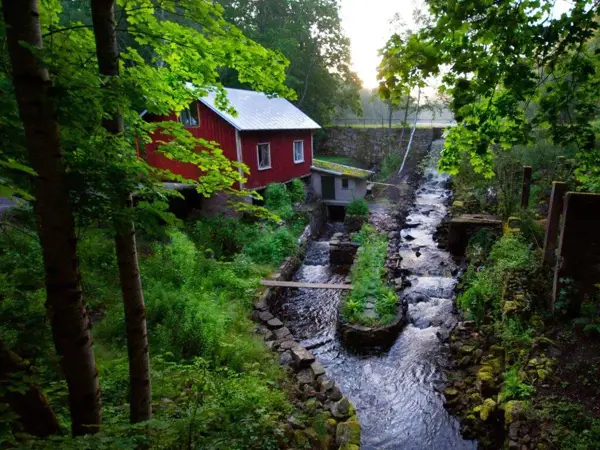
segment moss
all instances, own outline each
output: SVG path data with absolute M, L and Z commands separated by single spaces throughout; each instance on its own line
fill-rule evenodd
M 505 421 L 505 425 L 508 425 L 513 422 L 521 418 L 524 412 L 525 408 L 525 402 L 521 401 L 514 400 L 506 403 L 502 406 L 505 412 L 504 417 Z
M 491 414 L 495 411 L 497 407 L 497 403 L 492 399 L 491 398 L 487 398 L 481 407 L 480 412 L 480 416 L 481 420 L 486 421 L 487 421 Z
M 360 424 L 356 416 L 353 416 L 352 418 L 345 422 L 337 424 L 336 439 L 337 443 L 342 445 L 346 444 L 355 445 L 360 445 Z
M 362 179 L 366 179 L 371 176 L 373 172 L 366 170 L 358 168 L 335 163 L 329 161 L 325 161 L 317 159 L 313 159 L 313 166 L 322 169 L 340 173 L 340 174 Z

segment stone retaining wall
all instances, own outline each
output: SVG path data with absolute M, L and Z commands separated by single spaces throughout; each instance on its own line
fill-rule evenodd
M 352 265 L 359 245 L 351 241 L 348 235 L 340 232 L 333 235 L 329 243 L 329 248 L 330 264 L 335 265 Z
M 327 376 L 324 368 L 311 352 L 301 345 L 281 320 L 270 312 L 271 303 L 280 293 L 280 288 L 268 288 L 261 294 L 254 306 L 254 318 L 258 324 L 255 332 L 264 338 L 266 346 L 271 350 L 278 353 L 280 362 L 293 380 L 294 386 L 295 403 L 305 416 L 316 417 L 319 413 L 327 418 L 325 425 L 327 434 L 325 438 L 319 436 L 315 429 L 307 426 L 299 416 L 294 414 L 288 418 L 289 432 L 293 434 L 297 441 L 306 442 L 311 448 L 326 450 L 340 448 L 358 450 L 360 445 L 360 425 L 353 405 L 342 393 L 336 383 Z M 271 275 L 270 280 L 289 281 L 301 265 L 307 242 L 301 244 L 300 255 L 284 261 L 277 272 Z
M 411 130 L 407 128 L 402 134 L 402 129 L 396 128 L 389 129 L 379 128 L 328 127 L 324 131 L 323 137 L 316 142 L 316 151 L 320 154 L 352 157 L 370 167 L 379 165 L 389 153 L 399 153 L 400 149 L 406 146 L 410 138 Z M 412 149 L 417 148 L 427 149 L 433 139 L 434 130 L 430 128 L 418 128 L 415 132 Z

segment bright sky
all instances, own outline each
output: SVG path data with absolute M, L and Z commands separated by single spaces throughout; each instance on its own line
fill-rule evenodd
M 377 86 L 376 75 L 379 62 L 378 50 L 384 46 L 387 40 L 394 31 L 394 27 L 390 23 L 397 12 L 401 18 L 408 26 L 415 27 L 412 18 L 412 13 L 415 7 L 421 4 L 422 0 L 341 0 L 341 12 L 342 24 L 347 35 L 351 41 L 351 48 L 353 67 L 363 82 L 364 88 L 373 88 Z M 569 0 L 556 0 L 555 13 L 559 14 L 569 9 Z

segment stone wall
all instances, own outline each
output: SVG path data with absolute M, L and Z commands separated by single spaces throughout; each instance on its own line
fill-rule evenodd
M 324 367 L 309 350 L 303 347 L 281 320 L 272 314 L 270 305 L 280 293 L 280 288 L 269 288 L 262 293 L 254 305 L 254 318 L 257 323 L 256 333 L 263 338 L 267 347 L 274 352 L 278 353 L 281 366 L 285 368 L 293 383 L 296 411 L 287 419 L 286 439 L 288 443 L 293 441 L 306 444 L 305 448 L 320 450 L 327 450 L 336 448 L 359 449 L 360 443 L 360 424 L 354 407 L 347 397 L 345 397 L 335 382 L 326 375 Z M 307 241 L 301 243 L 300 254 L 296 257 L 286 259 L 275 273 L 271 274 L 270 279 L 282 281 L 289 281 L 300 266 L 306 249 Z M 317 433 L 316 426 L 311 426 L 311 422 L 316 422 L 317 417 L 326 418 L 323 431 Z
M 411 130 L 396 128 L 389 129 L 383 128 L 328 127 L 315 143 L 316 152 L 323 155 L 349 156 L 361 162 L 369 167 L 380 164 L 387 154 L 399 152 L 400 148 L 404 148 L 409 141 Z M 412 145 L 421 148 L 427 148 L 433 140 L 434 130 L 430 128 L 417 128 Z

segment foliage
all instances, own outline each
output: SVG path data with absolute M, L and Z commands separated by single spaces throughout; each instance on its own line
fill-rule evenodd
M 519 234 L 511 233 L 505 235 L 492 246 L 486 266 L 475 272 L 469 272 L 469 285 L 465 291 L 459 295 L 457 302 L 461 309 L 471 315 L 474 320 L 481 322 L 488 311 L 498 314 L 500 310 L 500 306 L 504 283 L 511 272 L 522 271 L 533 275 L 539 265 L 538 258 L 532 252 L 529 246 Z
M 371 225 L 365 224 L 357 234 L 355 240 L 361 244 L 351 270 L 351 278 L 353 287 L 343 307 L 343 313 L 346 320 L 353 323 L 360 323 L 373 324 L 373 319 L 366 318 L 362 314 L 368 301 L 375 303 L 375 310 L 379 316 L 377 322 L 385 324 L 391 322 L 395 317 L 398 298 L 394 290 L 385 283 L 384 278 L 386 272 L 384 266 L 387 255 L 388 240 L 384 233 L 378 233 Z
M 368 216 L 369 212 L 369 207 L 367 201 L 364 199 L 353 199 L 346 207 L 346 214 L 354 216 L 360 216 L 364 217 Z
M 502 390 L 499 395 L 500 402 L 504 402 L 512 400 L 526 400 L 532 397 L 535 391 L 533 387 L 522 380 L 519 374 L 519 367 L 513 366 L 504 373 L 504 380 Z
M 391 176 L 397 173 L 401 166 L 402 162 L 402 156 L 397 154 L 387 154 L 384 158 L 381 164 L 381 167 L 377 174 L 377 180 L 383 182 L 387 180 Z
M 183 232 L 170 229 L 167 242 L 141 239 L 141 270 L 144 285 L 151 356 L 155 419 L 148 426 L 152 433 L 128 425 L 128 416 L 121 406 L 127 399 L 128 369 L 125 347 L 123 310 L 119 295 L 118 276 L 112 238 L 108 230 L 90 230 L 82 236 L 79 248 L 86 298 L 95 317 L 104 316 L 94 326 L 97 358 L 103 392 L 104 426 L 101 434 L 81 440 L 61 437 L 35 443 L 35 449 L 59 445 L 63 448 L 133 448 L 149 439 L 153 446 L 169 448 L 191 439 L 190 445 L 216 449 L 241 448 L 276 448 L 280 425 L 290 407 L 279 384 L 281 376 L 279 366 L 261 340 L 250 335 L 252 325 L 248 317 L 259 281 L 271 269 L 257 266 L 245 255 L 232 256 L 228 262 L 220 262 L 208 256 Z M 0 338 L 35 365 L 37 376 L 64 424 L 68 426 L 66 387 L 61 378 L 43 306 L 44 297 L 38 259 L 40 255 L 36 237 L 12 227 L 0 233 L 0 265 L 3 269 L 0 285 L 3 300 L 0 304 Z
M 290 219 L 293 215 L 292 201 L 290 193 L 284 184 L 278 183 L 272 183 L 267 186 L 264 196 L 265 200 L 265 206 L 271 211 L 278 215 L 281 219 L 286 220 Z
M 475 171 L 489 177 L 493 176 L 493 155 L 521 144 L 529 144 L 534 129 L 547 129 L 554 143 L 564 146 L 574 145 L 577 152 L 577 178 L 586 190 L 597 190 L 599 185 L 598 148 L 596 142 L 600 73 L 599 56 L 597 51 L 598 5 L 591 0 L 576 0 L 568 13 L 554 15 L 553 2 L 507 0 L 480 2 L 453 2 L 452 6 L 441 0 L 427 0 L 431 20 L 419 32 L 404 39 L 396 35 L 391 38 L 384 52 L 384 81 L 392 96 L 399 96 L 406 92 L 406 86 L 437 74 L 445 66 L 442 91 L 452 97 L 451 106 L 459 125 L 449 131 L 440 167 L 452 173 L 457 173 L 463 155 L 467 155 Z
M 553 434 L 555 443 L 558 444 L 559 448 L 578 450 L 591 450 L 600 447 L 600 420 L 585 412 L 584 408 L 580 405 L 563 401 L 555 403 L 547 410 L 543 414 L 544 419 L 554 422 L 556 430 Z
M 290 194 L 291 199 L 292 203 L 299 203 L 304 201 L 306 197 L 306 187 L 302 180 L 296 178 L 287 184 L 287 188 Z
M 350 42 L 343 32 L 340 17 L 340 4 L 335 0 L 245 0 L 234 2 L 219 0 L 224 8 L 224 17 L 239 28 L 250 38 L 266 47 L 281 52 L 290 62 L 286 83 L 297 95 L 297 106 L 321 124 L 329 124 L 331 119 L 337 111 L 346 110 L 361 112 L 358 92 L 361 82 L 351 69 L 350 52 Z M 224 82 L 245 86 L 246 80 L 241 79 L 236 73 L 227 73 Z

